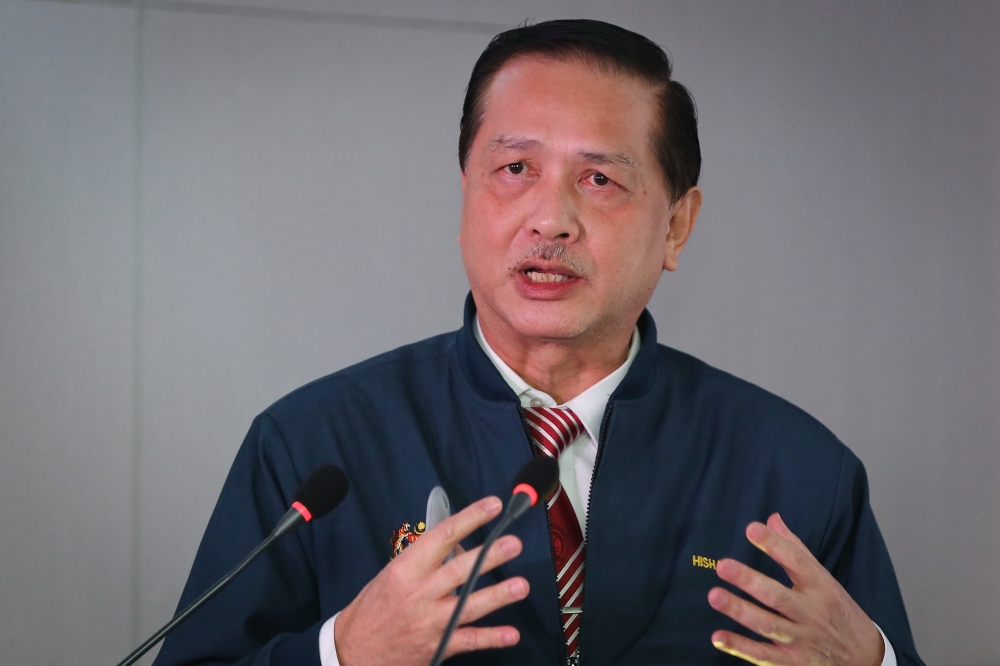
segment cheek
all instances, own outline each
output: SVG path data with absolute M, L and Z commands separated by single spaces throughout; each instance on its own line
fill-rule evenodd
M 612 267 L 613 279 L 612 289 L 618 290 L 622 294 L 634 294 L 638 297 L 651 291 L 658 281 L 662 268 L 663 258 L 655 231 L 649 228 L 629 232 L 622 230 L 608 239 L 598 260 L 605 266 Z
M 520 206 L 499 195 L 484 183 L 469 190 L 463 202 L 463 221 L 468 221 L 463 226 L 463 234 L 467 232 L 475 234 L 479 238 L 494 242 L 501 240 L 510 240 L 519 232 Z
M 505 272 L 508 262 L 508 254 L 516 229 L 512 231 L 508 217 L 504 216 L 502 208 L 488 196 L 471 192 L 463 204 L 463 211 L 460 231 L 462 256 L 468 273 L 483 276 L 488 273 Z
M 491 250 L 496 249 L 498 226 L 495 222 L 495 219 L 480 208 L 474 208 L 466 211 L 463 215 L 461 230 L 463 248 L 479 255 L 489 255 Z

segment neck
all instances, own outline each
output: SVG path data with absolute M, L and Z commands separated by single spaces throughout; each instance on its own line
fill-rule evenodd
M 589 340 L 567 339 L 545 339 L 529 338 L 511 333 L 487 317 L 480 316 L 479 323 L 486 342 L 506 364 L 532 387 L 549 395 L 559 404 L 563 404 L 577 396 L 612 373 L 627 360 L 634 325 L 604 336 L 591 336 Z

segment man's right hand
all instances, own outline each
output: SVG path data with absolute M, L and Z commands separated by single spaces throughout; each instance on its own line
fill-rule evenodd
M 457 602 L 451 591 L 463 585 L 481 548 L 461 553 L 446 563 L 442 563 L 456 548 L 461 540 L 497 516 L 503 507 L 497 497 L 488 497 L 473 504 L 430 529 L 386 566 L 337 617 L 334 628 L 336 650 L 341 666 L 362 666 L 369 664 L 423 665 L 430 661 Z M 462 626 L 504 606 L 527 597 L 530 586 L 525 578 L 515 577 L 474 592 L 469 598 L 445 653 L 445 658 L 461 652 L 515 645 L 521 636 L 513 626 L 473 627 Z M 507 534 L 496 541 L 485 558 L 483 572 L 488 571 L 518 555 L 522 546 L 517 537 Z

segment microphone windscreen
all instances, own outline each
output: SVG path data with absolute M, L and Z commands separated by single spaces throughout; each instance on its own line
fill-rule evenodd
M 530 460 L 523 465 L 516 476 L 513 483 L 514 488 L 521 484 L 526 484 L 532 487 L 540 498 L 548 498 L 555 490 L 559 481 L 559 468 L 556 460 L 545 455 L 541 455 Z
M 294 500 L 304 505 L 314 519 L 322 517 L 338 506 L 345 497 L 349 488 L 349 483 L 347 477 L 339 467 L 332 465 L 326 465 L 316 470 L 299 488 L 295 493 Z

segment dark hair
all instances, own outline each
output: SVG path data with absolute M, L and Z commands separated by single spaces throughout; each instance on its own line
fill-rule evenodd
M 482 123 L 486 92 L 500 69 L 514 57 L 529 55 L 539 55 L 562 60 L 580 59 L 605 72 L 635 78 L 647 83 L 657 91 L 660 123 L 650 137 L 653 149 L 661 166 L 671 198 L 675 201 L 697 183 L 700 174 L 701 156 L 694 100 L 685 86 L 671 79 L 672 69 L 669 57 L 658 45 L 641 35 L 605 22 L 580 19 L 576 20 L 557 20 L 522 26 L 495 35 L 474 66 L 466 92 L 460 125 L 459 162 L 463 172 L 474 139 Z

